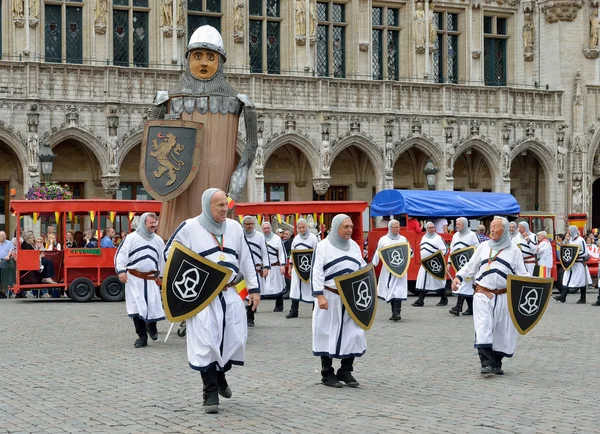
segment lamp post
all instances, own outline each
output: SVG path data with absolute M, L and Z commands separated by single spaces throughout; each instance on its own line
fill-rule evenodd
M 56 155 L 52 151 L 49 146 L 44 145 L 40 147 L 39 154 L 39 158 L 41 165 L 41 172 L 43 176 L 46 184 L 48 183 L 52 175 L 53 165 L 54 159 L 55 161 Z
M 427 160 L 423 173 L 424 172 L 426 176 L 427 185 L 429 190 L 435 190 L 436 186 L 436 175 L 439 171 L 440 170 L 436 168 L 431 159 Z

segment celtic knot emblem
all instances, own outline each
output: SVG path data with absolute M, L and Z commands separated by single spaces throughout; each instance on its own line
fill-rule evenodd
M 367 278 L 362 280 L 354 283 L 354 291 L 355 305 L 358 310 L 363 311 L 367 310 L 371 305 L 373 301 L 372 295 L 370 293 L 369 287 L 367 283 Z
M 563 253 L 563 261 L 568 262 L 572 260 L 572 253 L 570 249 L 565 249 Z
M 540 293 L 543 288 L 523 287 L 522 294 L 519 304 L 519 310 L 523 315 L 527 316 L 531 316 L 535 314 L 540 308 Z M 524 296 L 523 293 L 527 290 L 528 290 Z
M 434 273 L 438 273 L 442 270 L 442 266 L 437 259 L 436 257 L 435 259 L 433 259 L 429 262 L 431 270 Z
M 301 271 L 306 272 L 310 270 L 311 268 L 311 262 L 309 256 L 305 255 L 303 255 L 299 257 L 299 261 L 298 267 Z
M 400 266 L 404 263 L 404 259 L 401 251 L 397 250 L 394 250 L 390 252 L 389 256 L 389 260 L 391 265 L 396 267 Z
M 466 255 L 462 254 L 464 255 L 459 255 L 458 260 L 459 266 L 461 269 L 468 263 L 468 259 Z

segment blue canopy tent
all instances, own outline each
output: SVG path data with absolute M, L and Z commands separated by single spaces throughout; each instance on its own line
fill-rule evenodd
M 371 217 L 408 214 L 409 216 L 422 217 L 461 217 L 472 218 L 497 215 L 518 215 L 520 211 L 520 206 L 514 197 L 507 193 L 490 193 L 432 190 L 383 190 L 375 195 L 370 207 L 370 213 Z

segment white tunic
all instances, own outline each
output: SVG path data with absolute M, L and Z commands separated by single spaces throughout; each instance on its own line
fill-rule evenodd
M 266 241 L 267 248 L 271 269 L 265 281 L 265 285 L 264 290 L 261 290 L 261 298 L 274 298 L 284 293 L 286 289 L 285 277 L 280 271 L 280 267 L 286 265 L 286 256 L 282 240 L 278 235 L 273 235 L 271 240 Z
M 187 354 L 190 367 L 195 370 L 206 371 L 213 366 L 222 371 L 227 363 L 243 365 L 245 358 L 245 348 L 247 336 L 247 326 L 245 305 L 234 287 L 226 287 L 203 311 L 186 320 Z M 229 279 L 230 284 L 239 272 L 243 275 L 249 293 L 259 292 L 255 269 L 249 248 L 245 240 L 241 226 L 235 220 L 227 219 L 225 232 L 222 240 L 223 250 L 220 249 L 213 235 L 200 225 L 197 217 L 185 221 L 176 229 L 165 247 L 165 262 L 170 252 L 173 242 L 177 241 L 207 259 L 234 271 Z M 221 254 L 225 255 L 225 260 L 219 260 Z
M 535 265 L 535 259 L 538 243 L 536 234 L 531 233 L 527 235 L 527 239 L 518 233 L 514 240 L 517 247 L 521 250 L 524 262 L 530 276 L 533 276 Z
M 114 264 L 115 270 L 118 274 L 130 269 L 142 272 L 157 271 L 160 276 L 164 267 L 163 256 L 164 242 L 159 236 L 155 236 L 149 241 L 136 233 L 131 233 L 120 243 L 115 255 Z M 160 289 L 154 280 L 147 280 L 136 277 L 128 273 L 125 288 L 126 309 L 129 317 L 138 317 L 148 322 L 166 319 L 162 304 Z
M 568 288 L 571 290 L 578 290 L 585 289 L 591 278 L 589 271 L 584 262 L 590 256 L 584 239 L 580 235 L 576 238 L 571 240 L 568 244 L 577 244 L 580 246 L 579 251 L 579 255 L 575 263 L 569 270 L 564 272 L 563 277 L 563 286 Z
M 516 337 L 517 333 L 509 314 L 507 294 L 492 295 L 491 299 L 483 293 L 475 293 L 473 299 L 475 338 L 475 348 L 491 348 L 507 357 L 512 357 L 516 346 Z M 507 279 L 510 274 L 522 276 L 530 276 L 524 264 L 521 251 L 513 244 L 499 252 L 490 250 L 490 240 L 479 245 L 471 260 L 456 275 L 462 279 L 474 278 L 476 284 L 492 290 L 503 289 L 507 287 Z
M 291 276 L 290 297 L 291 299 L 310 303 L 314 303 L 314 298 L 312 295 L 312 289 L 310 283 L 306 283 L 301 280 L 293 267 L 292 268 Z M 301 235 L 296 236 L 293 240 L 291 250 L 314 249 L 318 242 L 317 237 L 308 231 L 308 236 L 306 240 L 302 239 Z
M 446 279 L 438 279 L 429 274 L 421 264 L 417 277 L 416 284 L 416 291 L 425 292 L 435 292 L 445 290 L 445 285 Z M 424 235 L 420 243 L 420 250 L 421 260 L 435 253 L 440 250 L 445 256 L 448 250 L 444 241 L 440 235 L 436 234 L 433 238 L 428 238 Z
M 552 268 L 554 264 L 554 249 L 551 244 L 546 238 L 538 244 L 537 253 L 537 257 L 538 265 L 541 266 L 546 267 L 546 274 L 544 277 L 550 278 L 551 274 Z
M 253 263 L 255 264 L 256 274 L 259 287 L 262 293 L 265 287 L 265 278 L 262 277 L 262 268 L 269 270 L 270 268 L 269 256 L 267 250 L 266 241 L 263 234 L 255 230 L 252 237 L 248 237 L 244 231 L 244 235 L 250 249 L 252 256 Z
M 402 301 L 407 300 L 407 286 L 408 272 L 401 278 L 394 276 L 383 264 L 380 274 L 377 287 L 378 297 L 388 302 L 393 301 L 391 300 Z M 399 234 L 399 239 L 391 239 L 387 234 L 379 239 L 378 245 L 372 260 L 373 266 L 378 266 L 380 262 L 379 250 L 386 247 L 402 243 L 406 243 L 407 239 L 403 236 Z M 413 258 L 413 251 L 411 246 L 410 251 L 410 257 Z M 410 258 L 404 258 L 405 260 L 410 262 Z
M 451 242 L 450 250 L 450 254 L 458 250 L 466 248 L 472 246 L 477 246 L 480 244 L 477 236 L 474 232 L 470 231 L 465 235 L 461 235 L 458 231 L 454 234 Z M 469 279 L 462 282 L 459 286 L 457 291 L 453 291 L 453 295 L 459 296 L 472 297 L 474 292 L 473 289 L 473 279 Z
M 351 246 L 349 251 L 343 251 L 333 246 L 327 238 L 318 243 L 313 256 L 313 265 L 311 275 L 311 282 L 313 289 L 313 296 L 323 295 L 328 300 L 328 310 L 323 310 L 315 303 L 312 322 L 313 340 L 313 355 L 318 356 L 325 356 L 335 358 L 361 357 L 366 350 L 366 340 L 364 332 L 351 318 L 346 311 L 340 296 L 323 287 L 335 288 L 334 277 L 347 274 L 356 271 L 360 268 L 366 266 L 361 249 L 353 240 L 349 241 Z

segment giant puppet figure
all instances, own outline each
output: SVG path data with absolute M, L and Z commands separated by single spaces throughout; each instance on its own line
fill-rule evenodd
M 159 91 L 154 102 L 153 119 L 145 124 L 140 173 L 144 186 L 155 199 L 163 201 L 160 217 L 158 232 L 162 238 L 169 238 L 182 221 L 201 213 L 201 195 L 209 187 L 220 187 L 234 200 L 238 200 L 247 180 L 248 171 L 254 159 L 257 146 L 257 119 L 255 109 L 248 96 L 239 93 L 227 83 L 223 70 L 226 56 L 221 35 L 215 28 L 207 25 L 197 28 L 191 37 L 186 54 L 186 70 L 177 87 L 169 91 Z M 243 110 L 246 135 L 246 146 L 236 169 L 235 164 L 239 117 Z

